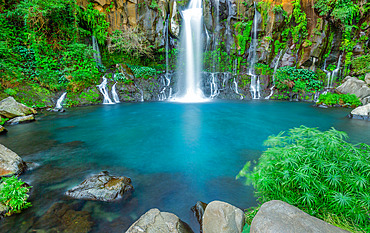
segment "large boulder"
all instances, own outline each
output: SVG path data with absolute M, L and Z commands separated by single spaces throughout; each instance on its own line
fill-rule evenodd
M 326 233 L 335 233 L 348 232 L 335 226 L 329 224 L 317 218 L 311 216 L 297 208 L 293 206 L 282 201 L 277 200 L 273 200 L 263 204 L 257 214 L 252 221 L 250 229 L 250 233 L 282 233 L 289 232 Z
M 27 167 L 24 161 L 14 152 L 4 146 L 5 145 L 0 144 L 0 177 L 5 176 L 17 175 L 22 173 Z
M 368 85 L 370 85 L 370 73 L 367 73 L 364 80 L 366 81 L 364 82 Z
M 1 102 L 0 100 L 0 115 L 5 117 L 8 118 L 12 118 L 20 116 L 25 116 L 38 113 L 32 108 L 30 108 L 22 104 L 17 102 L 13 97 L 9 97 L 5 99 L 4 98 Z
M 347 76 L 343 81 L 345 82 L 344 83 L 335 89 L 338 91 L 345 94 L 355 94 L 361 101 L 367 97 L 370 96 L 370 87 L 363 81 L 358 79 L 358 78 Z
M 203 223 L 202 225 L 203 233 L 238 233 L 242 232 L 245 224 L 245 220 L 244 213 L 242 210 L 227 203 L 219 201 L 214 201 L 209 203 L 206 208 L 203 217 Z
M 26 115 L 28 116 L 24 116 L 16 117 L 8 121 L 7 121 L 6 125 L 7 124 L 13 125 L 21 123 L 25 123 L 33 121 L 35 121 L 34 115 Z
M 81 184 L 67 191 L 65 195 L 78 199 L 96 200 L 103 201 L 111 201 L 119 199 L 125 195 L 128 196 L 133 191 L 133 187 L 131 183 L 131 179 L 123 176 L 118 177 L 110 176 L 107 171 L 103 171 L 100 173 L 92 176 L 83 181 Z
M 155 208 L 151 209 L 143 215 L 133 224 L 130 227 L 125 233 L 140 233 L 144 232 L 157 233 L 191 233 L 193 232 L 189 226 L 185 223 L 180 220 L 177 216 L 171 213 L 166 212 L 162 212 Z
M 363 106 L 360 106 L 351 111 L 350 118 L 360 119 L 369 120 L 370 120 L 370 103 L 367 104 Z

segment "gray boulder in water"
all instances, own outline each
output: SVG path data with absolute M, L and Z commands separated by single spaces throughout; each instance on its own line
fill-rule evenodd
M 151 209 L 143 215 L 133 224 L 130 227 L 125 233 L 140 233 L 144 232 L 159 233 L 194 233 L 191 229 L 187 224 L 183 222 L 174 214 L 166 212 L 162 212 L 155 208 Z
M 0 177 L 3 176 L 19 175 L 20 174 L 24 171 L 25 171 L 27 167 L 25 162 L 14 152 L 7 148 L 1 144 L 0 145 Z
M 257 214 L 253 219 L 250 229 L 250 233 L 264 233 L 269 232 L 280 233 L 291 232 L 324 233 L 343 233 L 348 232 L 337 227 L 329 224 L 302 211 L 296 207 L 282 201 L 277 200 L 273 200 L 263 204 L 259 210 Z
M 20 116 L 25 116 L 38 113 L 32 108 L 30 108 L 22 104 L 17 102 L 13 97 L 9 97 L 0 101 L 0 115 L 4 116 L 6 118 L 12 118 Z
M 122 198 L 124 196 L 129 196 L 134 189 L 131 183 L 131 179 L 127 177 L 121 176 L 117 177 L 109 175 L 108 171 L 103 171 L 98 174 L 92 176 L 83 181 L 81 184 L 69 190 L 65 194 L 68 196 L 78 199 L 96 200 L 103 201 L 111 201 Z

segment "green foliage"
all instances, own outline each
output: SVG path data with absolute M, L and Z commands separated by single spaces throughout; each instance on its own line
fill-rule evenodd
M 248 163 L 241 171 L 239 176 L 247 178 L 247 183 L 253 185 L 261 203 L 273 200 L 281 200 L 293 205 L 314 216 L 324 218 L 329 214 L 337 215 L 344 222 L 349 222 L 359 230 L 369 231 L 370 221 L 369 217 L 370 205 L 370 165 L 369 161 L 370 155 L 370 146 L 365 144 L 352 144 L 347 141 L 348 137 L 346 133 L 332 129 L 322 132 L 315 128 L 302 127 L 290 129 L 288 133 L 282 132 L 275 136 L 271 136 L 263 143 L 269 147 L 261 156 L 252 171 Z
M 251 20 L 252 21 L 243 22 L 245 21 L 235 23 L 235 29 L 236 29 L 238 33 L 236 37 L 240 48 L 240 54 L 244 54 L 246 50 L 247 44 L 251 39 L 251 32 L 253 21 Z
M 86 9 L 83 9 L 79 7 L 77 7 L 77 14 L 80 26 L 79 30 L 82 35 L 87 36 L 95 36 L 99 44 L 104 44 L 106 40 L 108 33 L 109 22 L 106 21 L 106 17 L 104 13 L 102 13 L 97 10 L 93 8 L 93 3 L 89 3 Z
M 138 78 L 142 78 L 147 79 L 151 77 L 154 77 L 157 73 L 156 69 L 155 69 L 151 67 L 147 67 L 131 65 L 128 65 L 128 66 L 132 71 L 133 72 L 135 77 Z
M 89 102 L 93 103 L 97 103 L 99 100 L 99 93 L 92 91 L 94 90 L 88 90 L 90 91 L 85 91 L 80 94 L 79 97 L 79 98 L 84 99 Z
M 322 81 L 319 81 L 315 73 L 308 69 L 298 69 L 291 67 L 286 66 L 278 69 L 275 75 L 276 84 L 276 88 L 282 91 L 285 90 L 290 90 L 294 92 L 312 91 L 313 92 L 322 89 L 323 85 Z
M 10 119 L 8 118 L 4 118 L 0 117 L 0 125 L 4 125 L 5 123 L 6 122 Z
M 264 64 L 260 63 L 256 63 L 255 66 L 256 74 L 261 75 L 272 75 L 273 73 L 273 69 L 270 68 L 269 65 Z
M 361 101 L 358 99 L 356 95 L 352 94 L 342 94 L 330 93 L 331 92 L 324 94 L 320 95 L 318 99 L 317 104 L 324 104 L 328 106 L 339 105 L 343 106 L 344 107 L 350 107 L 354 108 L 359 106 L 360 104 L 361 106 Z
M 114 77 L 114 80 L 117 81 L 124 82 L 122 83 L 128 84 L 133 83 L 133 80 L 129 79 L 122 73 L 116 73 Z M 151 70 L 150 72 L 152 72 Z
M 356 75 L 360 75 L 368 73 L 370 73 L 370 54 L 366 55 L 365 55 L 358 57 L 354 58 L 351 62 L 352 68 L 353 66 L 353 71 Z
M 11 96 L 15 96 L 17 93 L 18 92 L 14 89 L 8 88 L 4 90 L 5 93 Z
M 11 215 L 13 213 L 17 213 L 21 211 L 23 209 L 25 209 L 31 206 L 31 203 L 27 202 L 28 194 L 30 187 L 23 187 L 24 183 L 16 177 L 12 176 L 13 177 L 4 177 L 1 179 L 0 188 L 0 202 L 6 206 L 10 208 L 7 214 L 7 215 Z
M 282 34 L 284 41 L 287 41 L 290 36 L 293 38 L 293 42 L 296 43 L 302 43 L 304 39 L 308 36 L 307 25 L 307 20 L 306 15 L 304 11 L 302 11 L 301 7 L 300 0 L 295 0 L 292 2 L 293 8 L 293 12 L 285 21 L 288 26 L 291 22 L 293 25 L 285 29 Z

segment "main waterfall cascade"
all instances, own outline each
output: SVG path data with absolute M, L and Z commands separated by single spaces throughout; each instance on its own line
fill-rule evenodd
M 183 19 L 183 28 L 180 45 L 180 54 L 178 62 L 178 90 L 174 99 L 174 101 L 183 102 L 202 102 L 206 100 L 200 87 L 202 66 L 202 54 L 203 50 L 202 43 L 202 15 L 203 13 L 201 0 L 191 0 L 188 9 L 182 11 Z
M 255 13 L 253 21 L 252 34 L 252 38 L 249 50 L 248 51 L 248 62 L 249 66 L 248 69 L 248 73 L 251 77 L 251 82 L 250 89 L 251 95 L 253 99 L 258 99 L 261 97 L 260 90 L 260 82 L 259 78 L 255 73 L 255 63 L 257 62 L 257 58 L 258 34 L 258 24 L 261 19 L 261 14 L 257 11 L 256 4 L 257 3 L 254 3 Z

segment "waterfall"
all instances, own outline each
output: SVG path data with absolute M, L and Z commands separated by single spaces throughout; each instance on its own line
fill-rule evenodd
M 113 99 L 115 103 L 120 103 L 119 97 L 116 91 L 116 87 L 117 81 L 112 87 L 112 93 Z
M 99 90 L 102 94 L 104 98 L 103 103 L 104 104 L 114 104 L 111 100 L 108 93 L 107 86 L 106 87 L 107 83 L 107 80 L 104 75 L 103 80 L 103 82 L 99 85 L 98 86 Z
M 168 37 L 169 39 L 168 28 L 168 17 L 165 22 L 165 33 L 164 31 L 165 39 L 165 43 L 166 61 L 166 72 L 163 80 L 163 84 L 164 86 L 159 94 L 159 100 L 162 101 L 166 100 L 167 98 L 165 91 L 169 86 L 171 83 L 171 81 L 169 73 L 169 42 Z M 169 100 L 171 97 L 171 93 L 170 94 L 168 97 Z M 169 91 L 172 92 L 171 90 Z
M 324 67 L 323 69 L 327 76 L 327 87 L 325 88 L 333 88 L 333 82 L 335 77 L 337 77 L 340 69 L 342 55 L 340 55 L 338 60 L 336 69 L 335 69 L 331 72 L 326 70 L 326 59 L 324 62 Z
M 180 54 L 178 64 L 179 69 L 178 76 L 178 93 L 176 93 L 177 98 L 174 100 L 181 102 L 198 102 L 205 101 L 203 93 L 200 87 L 202 64 L 202 39 L 201 35 L 202 23 L 202 4 L 201 0 L 191 0 L 188 9 L 182 11 L 183 19 L 183 28 L 180 47 Z
M 219 32 L 220 28 L 219 21 L 219 0 L 215 0 L 215 25 L 213 35 L 213 49 L 212 64 L 213 72 L 217 72 L 218 56 L 218 52 L 217 48 L 218 46 Z
M 62 109 L 62 104 L 64 100 L 67 93 L 65 92 L 64 92 L 57 101 L 55 109 Z
M 240 95 L 240 100 L 242 100 L 244 98 L 243 95 L 238 92 L 238 84 L 236 80 L 237 72 L 237 66 L 238 62 L 236 58 L 233 62 L 233 70 L 234 78 L 233 82 L 235 89 L 235 93 L 239 95 Z
M 273 77 L 272 75 L 273 80 L 273 84 L 271 88 L 270 87 L 270 92 L 269 96 L 268 96 L 264 99 L 270 99 L 270 98 L 273 94 L 274 93 L 273 89 L 275 88 L 275 76 L 277 69 L 279 65 L 280 60 L 283 54 L 283 50 L 280 50 L 277 60 L 274 66 Z
M 93 50 L 95 50 L 94 55 L 93 53 L 94 60 L 95 58 L 96 63 L 101 64 L 102 64 L 101 56 L 98 43 L 95 37 L 93 35 L 92 38 L 92 42 Z
M 248 53 L 249 53 L 248 58 L 249 67 L 248 70 L 248 75 L 252 76 L 251 77 L 251 80 L 250 91 L 253 99 L 259 99 L 260 97 L 260 83 L 259 78 L 255 73 L 255 64 L 257 60 L 257 55 L 258 35 L 258 22 L 260 21 L 261 15 L 257 10 L 256 5 L 256 3 L 254 3 L 255 13 L 253 21 L 252 34 L 252 38 L 250 47 Z
M 219 93 L 218 87 L 216 81 L 215 82 L 215 77 L 216 73 L 211 73 L 211 93 L 210 98 L 212 99 L 216 97 L 217 97 L 217 96 Z

